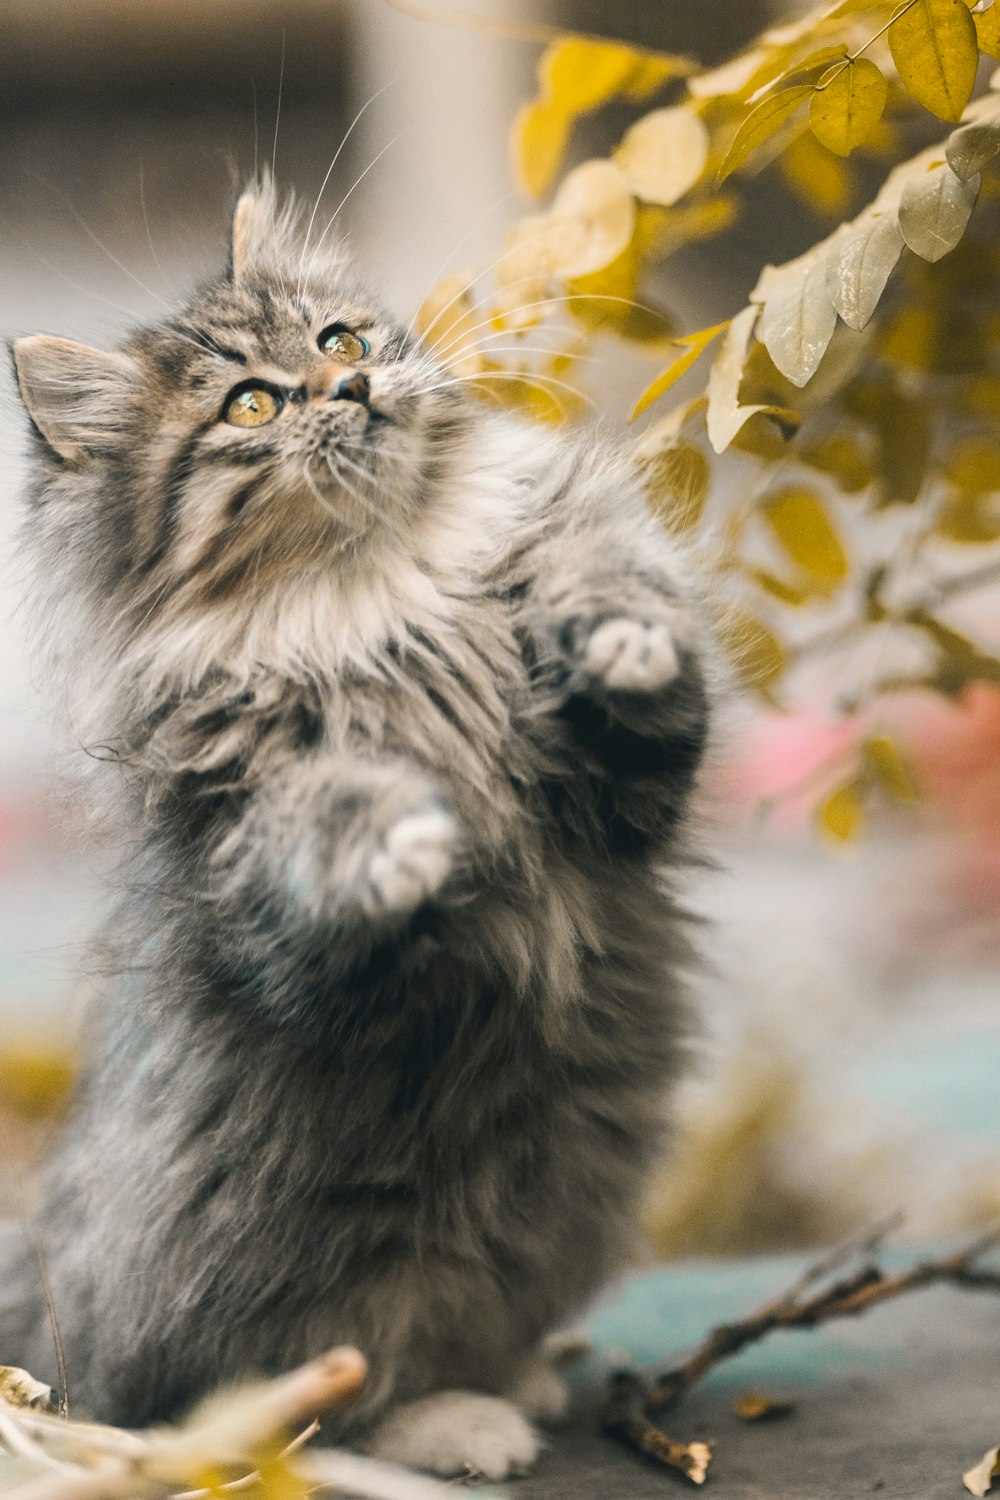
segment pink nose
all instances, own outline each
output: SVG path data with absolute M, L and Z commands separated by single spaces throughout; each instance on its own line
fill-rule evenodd
M 349 366 L 338 364 L 331 364 L 324 367 L 309 384 L 314 399 L 325 400 L 345 400 L 364 405 L 368 404 L 370 393 L 370 382 L 365 374 Z

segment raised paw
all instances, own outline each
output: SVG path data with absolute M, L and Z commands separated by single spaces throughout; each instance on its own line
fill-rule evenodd
M 527 1473 L 537 1458 L 542 1445 L 539 1435 L 514 1404 L 501 1398 L 473 1392 L 457 1390 L 439 1392 L 391 1411 L 369 1438 L 365 1446 L 375 1456 L 449 1477 L 458 1475 L 498 1480 Z
M 641 620 L 623 616 L 606 620 L 593 631 L 584 647 L 583 670 L 587 676 L 599 680 L 605 688 L 613 692 L 652 693 L 664 688 L 676 678 L 681 667 L 674 633 L 666 622 Z
M 452 869 L 458 840 L 458 829 L 454 818 L 442 807 L 432 804 L 420 810 L 404 815 L 389 827 L 379 848 L 371 855 L 366 872 L 368 892 L 366 904 L 373 913 L 409 914 L 439 892 Z

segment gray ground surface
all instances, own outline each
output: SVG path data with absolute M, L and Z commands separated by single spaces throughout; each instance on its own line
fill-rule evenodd
M 746 1353 L 725 1374 L 721 1369 L 675 1413 L 669 1425 L 673 1436 L 714 1439 L 717 1455 L 705 1490 L 723 1500 L 844 1500 L 876 1493 L 901 1500 L 938 1500 L 965 1495 L 960 1475 L 1000 1438 L 1000 1298 L 937 1289 L 879 1309 L 853 1324 L 782 1336 L 766 1351 Z M 596 1432 L 598 1396 L 603 1379 L 595 1363 L 584 1373 L 570 1426 L 553 1435 L 551 1450 L 533 1476 L 509 1488 L 517 1500 L 650 1500 L 692 1490 L 683 1479 L 646 1465 Z M 735 1395 L 751 1387 L 796 1399 L 797 1413 L 782 1421 L 748 1426 L 731 1412 Z

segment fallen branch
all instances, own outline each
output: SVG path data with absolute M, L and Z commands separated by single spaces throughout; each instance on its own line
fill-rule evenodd
M 264 1497 L 304 1496 L 318 1488 L 379 1500 L 448 1500 L 453 1490 L 402 1468 L 340 1450 L 300 1450 L 318 1429 L 318 1415 L 348 1402 L 361 1389 L 368 1371 L 359 1351 L 342 1347 L 272 1380 L 210 1397 L 184 1425 L 131 1431 L 102 1425 L 67 1421 L 36 1406 L 16 1405 L 0 1397 L 0 1444 L 7 1452 L 32 1462 L 39 1472 L 18 1484 L 18 1500 L 198 1500 L 257 1487 Z M 28 1382 L 25 1395 L 33 1395 L 38 1382 Z
M 1000 1292 L 1000 1268 L 979 1265 L 983 1257 L 1000 1243 L 1000 1230 L 984 1235 L 950 1256 L 919 1261 L 898 1272 L 888 1273 L 876 1261 L 893 1223 L 879 1226 L 806 1271 L 791 1288 L 741 1320 L 717 1326 L 686 1356 L 654 1376 L 620 1370 L 612 1376 L 602 1419 L 604 1429 L 641 1455 L 680 1470 L 695 1483 L 703 1484 L 711 1457 L 710 1445 L 679 1442 L 669 1437 L 657 1421 L 678 1404 L 690 1388 L 717 1365 L 778 1330 L 808 1330 L 833 1319 L 860 1314 L 879 1303 L 934 1284 L 949 1284 L 973 1290 Z

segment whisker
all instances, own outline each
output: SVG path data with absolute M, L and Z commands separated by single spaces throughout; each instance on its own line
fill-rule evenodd
M 178 298 L 180 294 L 167 276 L 160 261 L 153 243 L 144 194 L 144 179 L 143 164 L 140 157 L 139 173 L 140 204 L 149 248 L 155 267 L 167 288 L 174 298 Z
M 404 332 L 404 341 L 409 341 L 420 308 L 456 254 L 493 213 L 515 199 L 517 194 L 509 193 L 496 202 L 478 219 L 453 248 L 434 274 L 418 303 L 415 311 Z
M 530 239 L 514 246 L 504 252 L 462 286 L 446 304 L 441 308 L 422 333 L 417 341 L 417 347 L 425 345 L 433 328 L 445 313 L 480 281 L 513 255 L 519 252 L 526 243 L 530 243 Z M 541 238 L 545 231 L 540 229 L 533 238 Z
M 303 267 L 317 213 L 325 190 L 339 158 L 358 123 L 371 105 L 398 81 L 398 76 L 385 84 L 369 97 L 357 112 L 347 129 L 328 168 L 318 193 L 306 228 L 298 270 L 296 289 L 296 301 L 301 294 Z
M 311 256 L 307 271 L 307 275 L 311 273 L 315 261 L 326 237 L 344 206 L 361 182 L 391 147 L 397 143 L 404 135 L 411 133 L 409 129 L 401 131 L 388 142 L 358 177 L 341 200 L 321 235 Z
M 287 29 L 283 26 L 281 56 L 271 166 L 271 215 L 272 241 L 275 251 L 275 257 L 277 262 L 277 234 L 275 216 L 275 204 L 276 156 L 281 112 L 286 53 Z M 283 290 L 287 290 L 284 286 L 284 281 L 281 277 Z

